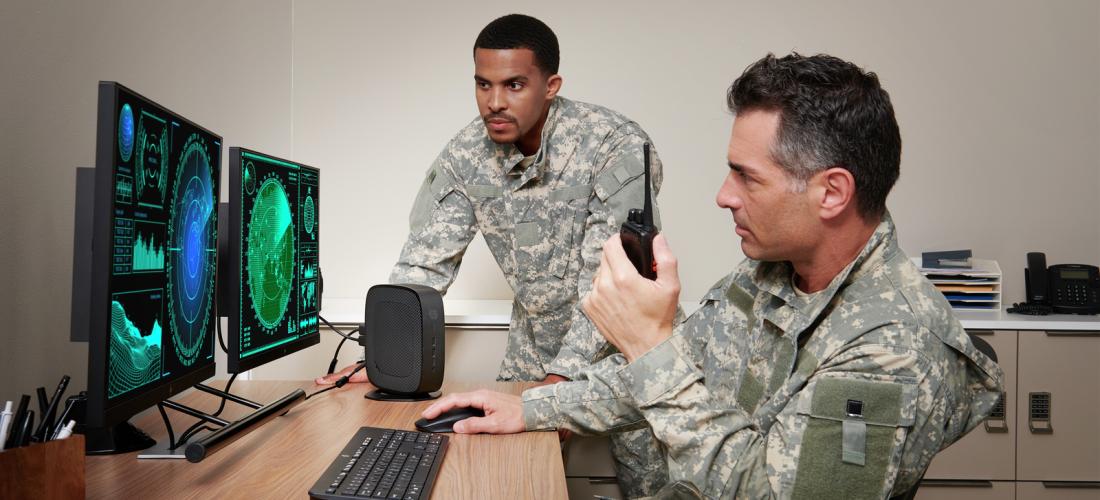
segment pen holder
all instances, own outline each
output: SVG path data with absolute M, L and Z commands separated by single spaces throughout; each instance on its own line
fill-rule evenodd
M 11 449 L 0 452 L 0 498 L 43 498 L 54 499 L 85 498 L 85 470 L 84 435 L 74 434 L 67 439 L 50 441 L 43 443 L 35 443 L 25 447 Z

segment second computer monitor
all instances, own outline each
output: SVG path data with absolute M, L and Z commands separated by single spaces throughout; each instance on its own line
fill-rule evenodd
M 320 287 L 319 270 L 319 169 L 242 148 L 232 147 L 230 151 L 229 178 L 228 256 L 228 279 L 224 280 L 229 328 L 227 366 L 230 373 L 242 372 L 302 349 L 319 343 L 318 319 Z

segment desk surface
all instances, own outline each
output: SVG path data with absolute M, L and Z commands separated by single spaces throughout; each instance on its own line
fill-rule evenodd
M 138 460 L 135 453 L 102 457 L 86 457 L 87 498 L 306 498 L 308 491 L 359 427 L 366 426 L 414 430 L 413 423 L 428 403 L 380 403 L 362 398 L 371 385 L 354 384 L 313 397 L 194 465 L 184 460 Z M 431 498 L 566 498 L 566 484 L 557 433 L 537 432 L 503 436 L 453 434 Z M 308 393 L 320 388 L 309 382 L 237 381 L 231 392 L 264 405 L 301 386 Z M 532 383 L 446 383 L 442 390 L 449 392 L 487 388 L 518 394 Z M 167 438 L 159 413 L 152 409 L 130 420 L 160 442 Z M 217 397 L 193 391 L 172 399 L 209 413 L 216 409 Z M 177 434 L 194 422 L 194 418 L 170 414 Z M 223 414 L 234 419 L 248 412 L 246 408 L 230 403 Z

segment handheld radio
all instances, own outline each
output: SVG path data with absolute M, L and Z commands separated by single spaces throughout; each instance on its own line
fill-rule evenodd
M 653 223 L 652 207 L 650 187 L 650 145 L 647 141 L 643 146 L 644 158 L 644 187 L 645 193 L 643 209 L 629 209 L 627 221 L 622 224 L 620 234 L 623 247 L 627 255 L 641 276 L 654 281 L 657 277 L 656 268 L 656 263 L 653 256 L 653 240 L 659 232 Z

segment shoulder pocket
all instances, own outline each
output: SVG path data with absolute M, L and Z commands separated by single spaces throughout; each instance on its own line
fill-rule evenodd
M 799 399 L 797 412 L 806 425 L 802 435 L 793 494 L 793 498 L 878 498 L 883 495 L 888 473 L 897 469 L 890 466 L 897 461 L 909 427 L 913 426 L 917 388 L 916 381 L 891 379 L 825 376 L 818 379 L 810 392 Z
M 630 161 L 612 168 L 599 174 L 595 180 L 594 191 L 601 201 L 605 202 L 617 193 L 631 180 L 643 174 L 644 166 L 639 163 L 634 161 Z
M 437 162 L 429 171 L 421 187 L 410 215 L 410 229 L 415 232 L 420 230 L 428 224 L 434 211 L 445 197 L 455 190 L 455 181 Z

